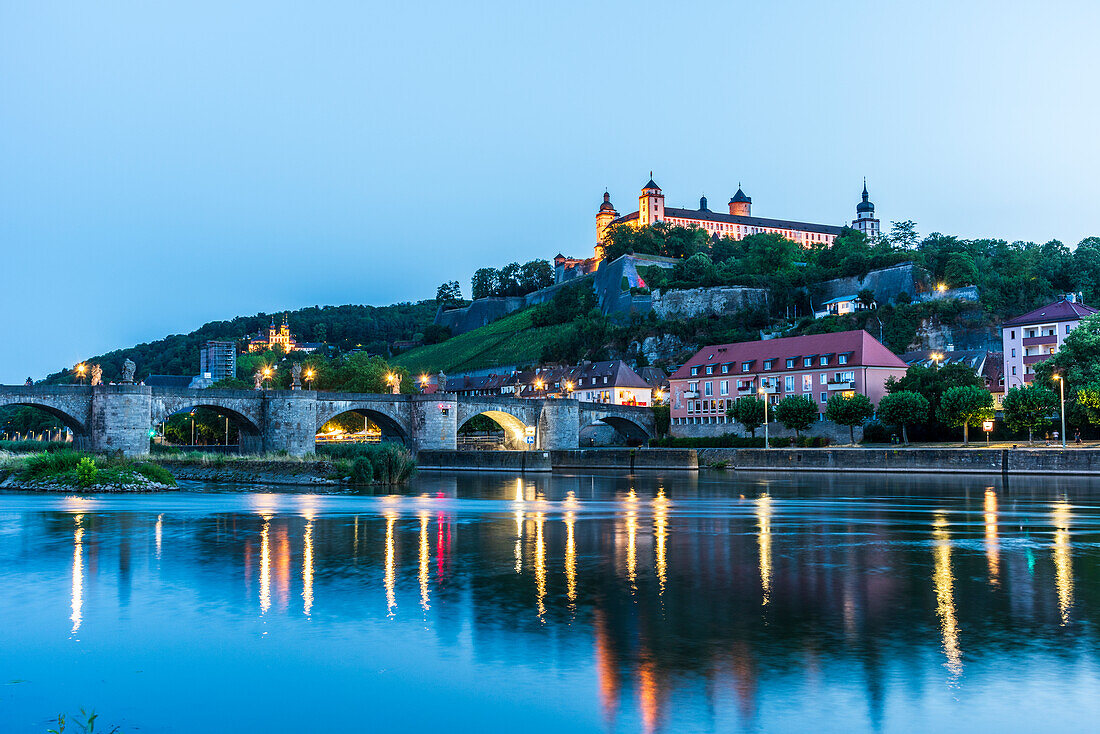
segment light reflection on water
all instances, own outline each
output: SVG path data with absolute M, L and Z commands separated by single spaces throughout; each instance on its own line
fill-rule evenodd
M 105 720 L 146 731 L 335 730 L 371 723 L 391 731 L 418 731 L 474 720 L 482 731 L 580 731 L 907 731 L 915 729 L 994 731 L 1043 726 L 1056 708 L 1067 730 L 1094 717 L 1100 677 L 1096 636 L 1100 591 L 1082 569 L 1095 569 L 1100 545 L 1100 504 L 1085 482 L 1031 480 L 1020 489 L 978 477 L 948 480 L 746 476 L 526 477 L 422 475 L 400 496 L 218 492 L 73 500 L 13 494 L 0 495 L 0 615 L 20 623 L 0 626 L 6 679 L 27 681 L 0 691 L 2 730 L 20 731 L 62 711 L 94 706 Z M 173 696 L 185 688 L 203 707 L 181 712 Z

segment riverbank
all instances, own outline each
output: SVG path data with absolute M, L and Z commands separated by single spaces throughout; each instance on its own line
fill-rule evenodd
M 194 480 L 218 483 L 290 485 L 338 485 L 351 474 L 351 467 L 347 461 L 324 459 L 299 459 L 275 456 L 238 456 L 215 454 L 191 454 L 183 456 L 155 456 L 154 461 L 180 480 Z
M 1078 450 L 1063 450 L 1059 448 L 854 448 L 836 449 L 697 449 L 700 465 L 738 470 L 775 471 L 894 473 L 1049 475 L 1071 475 L 1100 476 L 1100 451 Z
M 76 452 L 56 452 L 28 455 L 6 455 L 0 458 L 0 489 L 24 491 L 73 493 L 150 492 L 173 490 L 178 488 L 174 477 L 162 467 L 149 461 L 132 461 L 124 458 L 92 455 Z
M 422 469 L 437 471 L 494 471 L 528 473 L 560 471 L 615 470 L 631 473 L 647 470 L 673 470 L 698 471 L 700 464 L 695 449 L 633 448 L 601 448 L 551 451 L 481 451 L 439 450 L 421 451 L 417 458 Z

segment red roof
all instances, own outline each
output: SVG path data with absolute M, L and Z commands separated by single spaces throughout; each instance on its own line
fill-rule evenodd
M 1063 299 L 1055 303 L 1040 308 L 1004 322 L 1003 326 L 1010 326 L 1034 324 L 1055 321 L 1069 321 L 1078 320 L 1090 315 L 1097 313 L 1098 309 L 1076 302 Z
M 905 370 L 907 365 L 863 329 L 843 332 L 811 335 L 710 346 L 703 348 L 677 370 L 671 379 L 683 379 L 691 377 L 690 370 L 692 366 L 737 363 L 727 374 L 741 374 L 740 362 L 750 361 L 755 363 L 748 370 L 752 373 L 762 372 L 764 360 L 776 360 L 772 370 L 778 372 L 786 370 L 785 359 L 844 354 L 850 355 L 844 367 L 863 366 L 887 367 Z M 798 370 L 806 369 L 800 360 L 793 369 Z M 828 367 L 837 367 L 839 362 L 831 360 Z M 813 368 L 821 367 L 816 359 Z

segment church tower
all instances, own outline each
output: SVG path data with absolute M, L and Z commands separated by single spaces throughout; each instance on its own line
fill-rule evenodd
M 875 217 L 875 208 L 873 203 L 869 201 L 869 196 L 866 184 L 866 179 L 864 179 L 864 185 L 862 193 L 862 201 L 856 206 L 857 217 L 852 223 L 852 228 L 862 232 L 870 240 L 877 240 L 880 236 L 880 220 Z
M 651 178 L 643 188 L 639 200 L 639 213 L 638 224 L 642 226 L 651 225 L 664 220 L 664 196 L 659 186 L 654 182 L 651 170 Z
M 729 203 L 729 214 L 736 216 L 750 216 L 751 206 L 751 198 L 744 193 L 740 184 L 736 193 L 731 199 Z
M 609 193 L 606 190 L 603 196 L 603 201 L 596 216 L 596 242 L 594 254 L 596 259 L 600 260 L 604 259 L 604 243 L 608 227 L 612 221 L 618 217 L 619 215 L 610 201 Z

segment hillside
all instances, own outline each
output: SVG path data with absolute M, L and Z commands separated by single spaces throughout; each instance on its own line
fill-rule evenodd
M 372 353 L 386 354 L 394 341 L 415 339 L 433 321 L 437 306 L 435 299 L 414 303 L 403 303 L 380 307 L 352 305 L 312 307 L 287 312 L 291 332 L 303 341 L 321 341 L 344 351 L 360 348 Z M 208 323 L 188 334 L 168 336 L 162 339 L 88 358 L 86 362 L 102 365 L 104 381 L 120 379 L 122 363 L 129 357 L 137 366 L 137 378 L 142 379 L 150 374 L 193 375 L 199 372 L 199 348 L 207 339 L 235 341 L 266 328 L 273 319 L 279 320 L 283 317 L 279 314 L 264 313 Z M 72 376 L 67 369 L 47 377 L 49 383 L 69 382 Z
M 412 374 L 444 372 L 450 374 L 465 372 L 499 365 L 534 364 L 539 361 L 544 346 L 559 326 L 536 327 L 533 323 L 534 308 L 528 308 L 505 317 L 485 326 L 449 339 L 441 343 L 415 348 L 392 359 L 394 365 L 407 368 Z

